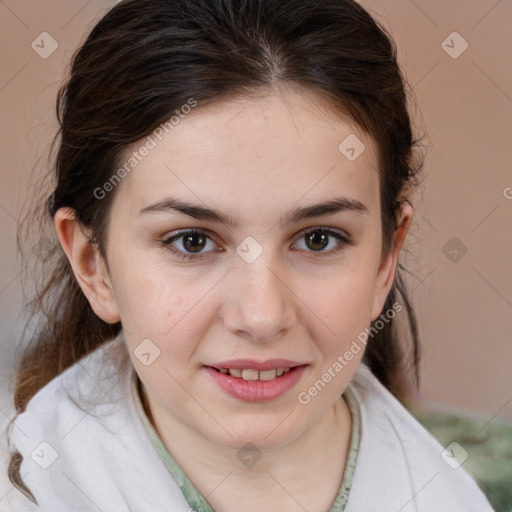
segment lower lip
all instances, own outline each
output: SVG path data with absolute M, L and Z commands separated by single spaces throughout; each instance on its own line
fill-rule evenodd
M 210 367 L 204 367 L 205 370 L 226 393 L 238 399 L 250 402 L 264 402 L 271 401 L 278 398 L 294 387 L 300 378 L 307 365 L 302 365 L 292 369 L 288 372 L 279 377 L 266 381 L 255 380 L 251 381 L 240 378 L 234 377 L 228 374 L 223 374 Z

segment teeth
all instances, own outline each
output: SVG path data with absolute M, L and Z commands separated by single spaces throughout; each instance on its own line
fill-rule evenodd
M 259 380 L 265 381 L 273 379 L 276 377 L 277 371 L 276 369 L 273 369 L 265 371 L 260 371 L 259 374 Z
M 279 377 L 290 371 L 290 368 L 276 368 L 268 370 L 262 371 L 258 371 L 254 369 L 229 369 L 221 368 L 219 371 L 224 374 L 229 374 L 235 377 L 250 381 L 258 380 L 265 381 L 271 380 L 277 377 Z
M 253 369 L 244 369 L 242 372 L 242 378 L 245 380 L 258 380 L 258 371 Z

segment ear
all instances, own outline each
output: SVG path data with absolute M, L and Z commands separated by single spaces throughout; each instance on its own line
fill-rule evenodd
M 371 316 L 372 321 L 376 320 L 381 313 L 388 295 L 393 285 L 398 258 L 413 216 L 413 209 L 409 202 L 403 202 L 400 207 L 400 215 L 398 221 L 398 226 L 394 238 L 392 246 L 389 251 L 382 259 L 376 279 L 373 298 Z
M 58 237 L 62 247 L 71 265 L 78 283 L 96 315 L 109 324 L 121 321 L 111 282 L 105 262 L 101 256 L 96 244 L 91 241 L 90 233 L 76 220 L 74 209 L 62 207 L 55 213 L 54 222 Z

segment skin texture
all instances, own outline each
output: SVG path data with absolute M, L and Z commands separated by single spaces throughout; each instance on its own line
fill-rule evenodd
M 304 90 L 276 89 L 262 98 L 230 100 L 207 107 L 196 106 L 116 187 L 107 239 L 107 264 L 87 241 L 70 208 L 61 208 L 54 217 L 57 233 L 81 287 L 97 315 L 107 322 L 122 321 L 130 356 L 142 382 L 153 424 L 178 463 L 215 510 L 244 510 L 328 511 L 342 481 L 351 431 L 351 416 L 342 394 L 357 369 L 363 354 L 363 349 L 305 406 L 298 401 L 298 394 L 308 389 L 380 314 L 394 278 L 398 255 L 413 214 L 411 206 L 404 204 L 393 249 L 381 260 L 381 230 L 378 167 L 374 143 L 354 123 L 335 115 L 319 98 Z M 291 359 L 308 365 L 296 387 L 271 402 L 250 403 L 228 396 L 206 373 L 203 366 L 234 358 L 268 359 L 277 357 Z M 172 196 L 240 219 L 237 228 L 206 220 L 198 220 L 174 211 L 156 211 L 140 214 L 141 209 Z M 291 210 L 343 196 L 362 202 L 368 212 L 345 211 L 290 223 L 284 218 Z M 191 241 L 192 248 L 202 254 L 196 261 L 181 260 L 162 241 L 182 229 L 206 229 L 206 241 Z M 353 241 L 347 244 L 328 233 L 328 246 L 319 250 L 301 230 L 321 228 L 338 231 Z M 366 150 L 353 162 L 338 150 L 339 144 L 352 133 L 365 143 Z M 160 354 L 150 366 L 143 365 L 134 354 L 134 349 L 147 338 L 160 349 Z M 250 235 L 264 251 L 251 263 L 246 262 L 235 250 Z M 263 457 L 251 467 L 244 466 L 236 454 L 248 441 L 256 446 Z M 171 245 L 180 252 L 190 254 L 181 237 Z M 127 159 L 140 144 L 126 150 Z

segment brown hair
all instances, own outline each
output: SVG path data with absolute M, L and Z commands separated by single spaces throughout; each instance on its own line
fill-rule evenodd
M 376 143 L 378 150 L 382 213 L 383 255 L 391 248 L 397 227 L 397 210 L 408 189 L 417 184 L 424 160 L 414 150 L 420 140 L 413 140 L 404 80 L 397 62 L 397 52 L 390 34 L 354 0 L 123 0 L 105 14 L 73 56 L 70 76 L 58 92 L 56 110 L 60 128 L 52 142 L 50 154 L 59 141 L 54 169 L 45 178 L 52 188 L 45 191 L 44 205 L 34 214 L 46 231 L 58 207 L 72 207 L 80 223 L 92 233 L 91 243 L 96 244 L 105 261 L 109 210 L 115 190 L 99 201 L 93 192 L 114 174 L 128 145 L 144 138 L 192 97 L 202 106 L 238 95 L 246 96 L 271 90 L 277 84 L 288 84 L 308 89 L 329 100 L 332 108 L 354 120 Z M 14 400 L 17 415 L 24 411 L 31 397 L 62 371 L 119 333 L 121 324 L 107 324 L 94 313 L 76 281 L 71 267 L 54 234 L 42 240 L 42 283 L 27 305 L 36 322 L 18 366 Z M 400 399 L 403 375 L 406 370 L 404 352 L 394 319 L 390 319 L 369 339 L 363 359 L 380 381 Z M 411 334 L 411 363 L 419 386 L 420 347 L 416 321 L 401 274 L 404 269 L 400 262 L 384 310 L 391 310 L 401 296 Z M 33 498 L 19 476 L 20 455 L 15 453 L 8 471 L 14 485 Z

